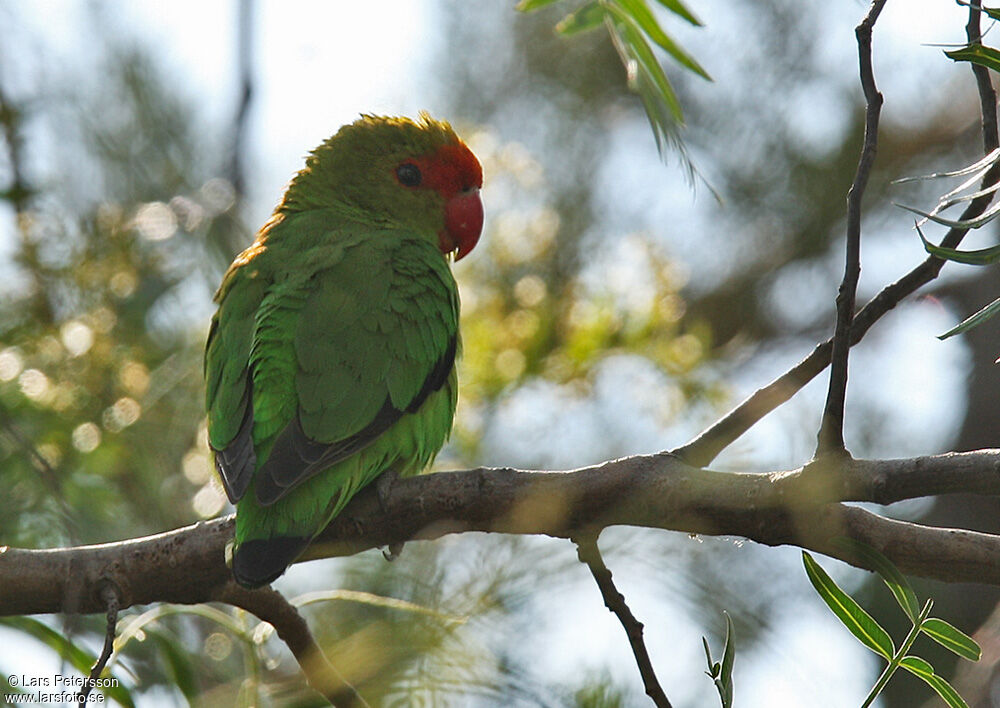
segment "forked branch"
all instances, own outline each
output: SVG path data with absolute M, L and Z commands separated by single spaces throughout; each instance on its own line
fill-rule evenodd
M 866 17 L 856 29 L 861 81 L 866 103 L 865 131 L 862 149 L 854 179 L 848 193 L 846 254 L 845 273 L 836 299 L 837 313 L 835 333 L 832 342 L 830 378 L 827 397 L 818 438 L 817 455 L 841 453 L 845 451 L 843 435 L 844 408 L 848 375 L 848 364 L 851 331 L 854 314 L 857 287 L 860 274 L 860 255 L 862 199 L 876 158 L 879 120 L 883 97 L 876 88 L 872 64 L 872 30 L 887 0 L 873 0 Z

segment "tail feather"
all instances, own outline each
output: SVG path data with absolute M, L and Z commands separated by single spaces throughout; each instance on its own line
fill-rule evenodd
M 235 580 L 244 587 L 252 589 L 269 584 L 283 574 L 288 566 L 300 555 L 310 542 L 311 538 L 286 536 L 245 541 L 238 546 L 234 552 L 232 569 Z

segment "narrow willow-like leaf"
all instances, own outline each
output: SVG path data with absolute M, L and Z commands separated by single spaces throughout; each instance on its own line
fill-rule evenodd
M 164 633 L 147 628 L 143 630 L 146 636 L 156 643 L 162 658 L 176 686 L 192 706 L 198 704 L 202 692 L 198 683 L 192 659 L 182 647 L 177 639 L 169 636 Z
M 609 6 L 609 12 L 615 16 L 616 26 L 620 29 L 625 47 L 629 55 L 637 62 L 640 73 L 644 73 L 657 92 L 653 95 L 668 108 L 675 122 L 683 123 L 683 113 L 678 98 L 660 64 L 641 32 L 627 15 L 614 6 Z
M 928 618 L 921 626 L 921 631 L 949 650 L 961 657 L 973 661 L 979 661 L 982 652 L 979 644 L 969 636 L 946 621 L 938 618 Z
M 916 675 L 925 676 L 930 676 L 936 674 L 932 665 L 921 657 L 911 655 L 901 658 L 900 665 Z
M 11 686 L 9 678 L 10 674 L 0 672 L 0 686 L 2 684 L 4 693 L 0 694 L 5 696 L 10 695 L 20 695 L 26 693 L 26 692 L 18 686 Z M 8 700 L 11 705 L 13 701 Z
M 602 24 L 606 13 L 604 7 L 598 2 L 594 0 L 562 19 L 555 27 L 556 32 L 565 36 L 570 36 L 595 29 Z
M 969 708 L 968 704 L 956 690 L 944 679 L 935 673 L 933 667 L 924 659 L 914 656 L 906 656 L 901 661 L 900 665 L 914 675 L 922 679 L 952 708 Z
M 531 12 L 539 9 L 545 6 L 552 4 L 558 0 L 521 0 L 515 7 L 516 10 L 522 12 Z
M 722 666 L 717 662 L 713 662 L 710 649 L 707 638 L 703 636 L 702 638 L 704 651 L 706 656 L 706 662 L 709 668 L 709 670 L 705 672 L 707 676 L 714 679 L 718 676 Z
M 303 607 L 310 604 L 322 602 L 337 601 L 353 602 L 414 613 L 436 618 L 449 623 L 460 624 L 467 622 L 469 618 L 443 612 L 405 600 L 360 591 L 346 590 L 331 590 L 327 591 L 314 591 L 297 596 L 290 602 L 297 607 Z
M 693 25 L 699 27 L 703 25 L 692 12 L 679 0 L 657 0 L 659 4 L 681 17 Z
M 1000 204 L 995 205 L 978 217 L 964 220 L 953 220 L 938 216 L 935 212 L 928 212 L 912 207 L 896 203 L 896 205 L 911 212 L 933 221 L 942 225 L 954 228 L 971 229 L 978 228 L 996 218 L 1000 212 Z
M 735 652 L 735 639 L 732 621 L 728 613 L 723 612 L 726 618 L 727 627 L 723 652 L 723 658 L 721 662 L 714 662 L 707 639 L 702 637 L 703 645 L 709 670 L 705 672 L 713 681 L 719 694 L 722 708 L 731 708 L 733 703 L 734 690 L 732 674 Z
M 47 625 L 31 617 L 6 617 L 0 619 L 0 624 L 20 630 L 32 636 L 45 644 L 84 676 L 89 676 L 91 667 L 96 661 L 96 656 L 78 646 L 58 632 Z M 99 689 L 104 695 L 114 700 L 127 708 L 134 708 L 135 705 L 130 692 L 119 679 L 117 686 L 103 687 Z
M 912 622 L 916 622 L 920 611 L 920 606 L 915 593 L 905 577 L 885 555 L 869 545 L 847 537 L 839 537 L 833 540 L 833 544 L 848 551 L 866 566 L 877 572 L 891 592 L 900 606 Z
M 966 189 L 974 183 L 979 181 L 984 174 L 989 168 L 982 173 L 977 173 L 969 180 L 945 195 L 942 195 L 937 210 L 940 211 L 962 202 L 972 201 L 980 197 L 988 195 L 1000 190 L 1000 182 L 961 196 L 956 196 L 962 191 Z
M 732 708 L 734 693 L 734 687 L 732 674 L 735 656 L 735 635 L 732 621 L 728 613 L 724 612 L 727 626 L 723 656 L 720 668 L 719 682 L 721 682 L 720 693 L 722 700 L 723 708 Z
M 925 250 L 932 255 L 950 261 L 971 265 L 989 265 L 1000 261 L 1000 245 L 977 250 L 965 251 L 938 246 L 929 242 L 918 229 L 918 233 L 923 243 Z
M 900 184 L 915 181 L 927 180 L 957 176 L 962 176 L 982 170 L 988 169 L 1000 156 L 1000 148 L 997 148 L 976 162 L 964 168 L 952 171 L 934 173 L 927 175 L 912 177 L 906 177 L 893 180 L 892 184 Z
M 644 0 L 617 0 L 618 8 L 626 14 L 644 31 L 647 36 L 675 59 L 679 64 L 710 81 L 711 78 L 698 62 L 685 51 L 670 37 L 664 32 Z
M 1000 310 L 1000 298 L 998 298 L 950 330 L 938 336 L 938 339 L 943 340 L 955 335 L 966 332 L 996 315 Z
M 817 563 L 808 552 L 802 551 L 803 562 L 810 581 L 820 596 L 840 620 L 864 645 L 887 660 L 891 660 L 895 650 L 892 640 L 888 634 L 857 602 L 841 589 Z
M 669 82 L 638 29 L 633 28 L 626 38 L 626 25 L 609 14 L 604 19 L 614 47 L 627 71 L 629 88 L 638 95 L 641 100 L 661 158 L 665 158 L 668 146 L 679 158 L 687 179 L 692 182 L 698 174 L 681 135 L 683 124 L 683 115 L 680 103 Z M 709 182 L 703 182 L 720 204 L 723 200 Z M 640 59 L 638 55 L 644 45 L 646 52 L 646 59 Z M 633 34 L 642 40 L 640 45 L 634 45 Z M 651 61 L 653 66 L 646 68 L 646 61 Z
M 979 9 L 988 15 L 991 19 L 1000 20 L 1000 9 L 996 8 L 980 7 Z M 970 3 L 965 0 L 956 0 L 956 4 L 967 7 L 973 7 Z
M 985 188 L 958 196 L 957 197 L 957 190 L 942 196 L 932 212 L 935 214 L 939 213 L 956 205 L 966 202 L 970 202 L 998 191 L 1000 191 L 1000 182 Z
M 956 50 L 944 52 L 946 56 L 956 61 L 966 61 L 983 66 L 994 71 L 1000 71 L 1000 50 L 977 43 Z
M 638 63 L 627 46 L 621 30 L 609 17 L 605 22 L 614 47 L 627 71 L 629 89 L 640 96 L 646 116 L 654 136 L 658 152 L 662 155 L 665 147 L 664 140 L 670 140 L 671 134 L 677 123 L 662 101 L 656 99 L 657 91 L 651 79 L 641 70 Z

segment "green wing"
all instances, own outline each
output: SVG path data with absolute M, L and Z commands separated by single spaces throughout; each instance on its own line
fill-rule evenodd
M 394 231 L 347 235 L 311 229 L 312 224 L 283 224 L 281 228 L 298 228 L 300 250 L 290 254 L 275 244 L 229 272 L 217 297 L 220 303 L 210 331 L 205 360 L 210 443 L 230 502 L 238 502 L 256 478 L 256 498 L 264 506 L 272 504 L 307 479 L 372 444 L 405 413 L 416 413 L 427 397 L 444 386 L 452 372 L 458 348 L 458 292 L 445 259 L 429 240 Z M 370 480 L 351 480 L 355 489 Z M 288 234 L 274 234 L 273 244 Z M 364 470 L 372 477 L 383 470 Z
M 252 354 L 254 416 L 261 425 L 254 433 L 258 458 L 262 461 L 256 473 L 256 496 L 260 504 L 270 505 L 315 474 L 367 447 L 406 413 L 416 413 L 426 398 L 444 385 L 453 370 L 457 347 L 458 315 L 457 291 L 445 259 L 429 241 L 392 232 L 377 232 L 344 244 L 335 261 L 323 264 L 306 279 L 296 279 L 266 295 L 257 316 Z M 365 470 L 366 475 L 375 476 L 383 470 Z M 353 480 L 352 486 L 359 487 L 367 480 Z M 272 422 L 282 426 L 271 434 Z
M 256 462 L 256 456 L 251 434 L 253 422 L 252 390 L 248 369 L 253 335 L 255 315 L 265 292 L 264 280 L 256 276 L 256 271 L 245 266 L 233 266 L 227 273 L 216 297 L 220 306 L 213 317 L 206 345 L 204 364 L 210 445 L 215 453 L 215 462 L 228 497 L 234 505 L 244 494 L 251 481 Z

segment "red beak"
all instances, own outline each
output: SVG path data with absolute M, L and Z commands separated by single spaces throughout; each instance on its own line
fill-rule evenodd
M 458 194 L 447 201 L 445 205 L 445 227 L 439 238 L 439 244 L 442 252 L 448 253 L 456 250 L 455 261 L 460 260 L 474 248 L 480 238 L 484 217 L 483 208 L 478 189 L 474 188 Z

